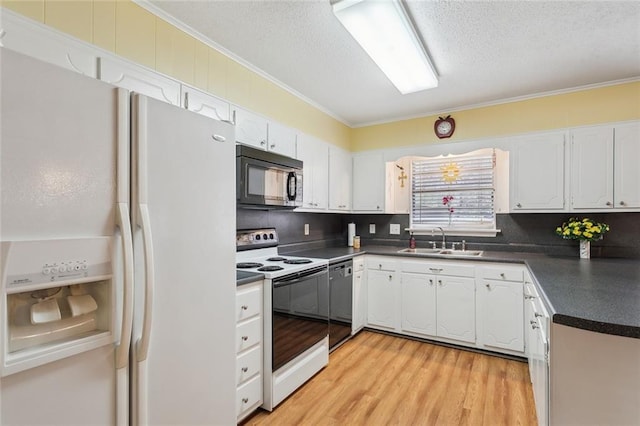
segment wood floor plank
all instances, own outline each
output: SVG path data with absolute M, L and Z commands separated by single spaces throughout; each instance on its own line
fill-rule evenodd
M 527 363 L 366 331 L 360 333 L 331 354 L 329 365 L 270 413 L 261 410 L 245 421 L 244 425 L 403 425 L 536 425 L 535 410 Z

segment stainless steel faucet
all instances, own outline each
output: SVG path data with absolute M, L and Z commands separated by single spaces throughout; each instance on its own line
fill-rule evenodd
M 442 248 L 443 250 L 446 249 L 446 238 L 445 233 L 442 227 L 436 227 L 441 231 L 442 237 Z

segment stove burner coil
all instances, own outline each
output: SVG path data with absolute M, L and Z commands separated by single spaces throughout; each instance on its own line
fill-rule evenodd
M 270 265 L 272 266 L 265 266 L 261 267 L 258 269 L 257 270 L 261 272 L 267 272 L 278 271 L 284 269 L 283 267 L 274 265 Z
M 308 259 L 288 259 L 284 261 L 284 263 L 289 264 L 295 264 L 293 265 L 300 264 L 307 264 L 312 262 L 312 260 Z
M 281 261 L 285 261 L 285 258 L 283 257 L 271 257 L 265 260 L 270 261 L 277 262 Z
M 254 262 L 240 262 L 242 263 L 237 263 L 236 267 L 239 269 L 243 269 L 258 268 L 263 266 L 263 264 Z

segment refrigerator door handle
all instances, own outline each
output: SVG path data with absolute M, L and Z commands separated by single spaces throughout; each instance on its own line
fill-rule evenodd
M 146 204 L 140 204 L 139 209 L 144 249 L 145 277 L 145 287 L 144 310 L 142 330 L 140 338 L 136 343 L 137 362 L 141 362 L 147 359 L 150 338 L 153 306 L 154 280 L 154 260 L 150 221 L 148 207 Z
M 124 265 L 123 282 L 123 306 L 122 321 L 120 337 L 120 343 L 116 350 L 116 368 L 120 369 L 128 366 L 129 352 L 132 329 L 133 303 L 133 282 L 134 278 L 133 263 L 133 256 L 132 233 L 129 218 L 129 213 L 127 204 L 123 203 L 118 203 L 118 226 L 121 232 Z

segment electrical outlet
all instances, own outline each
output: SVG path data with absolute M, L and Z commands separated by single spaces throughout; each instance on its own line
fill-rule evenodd
M 376 232 L 376 225 L 374 224 L 370 224 L 369 227 L 369 233 L 371 234 L 375 234 Z
M 304 224 L 304 235 L 309 235 L 309 224 Z
M 390 224 L 390 228 L 389 233 L 392 235 L 399 235 L 400 233 L 400 224 Z

